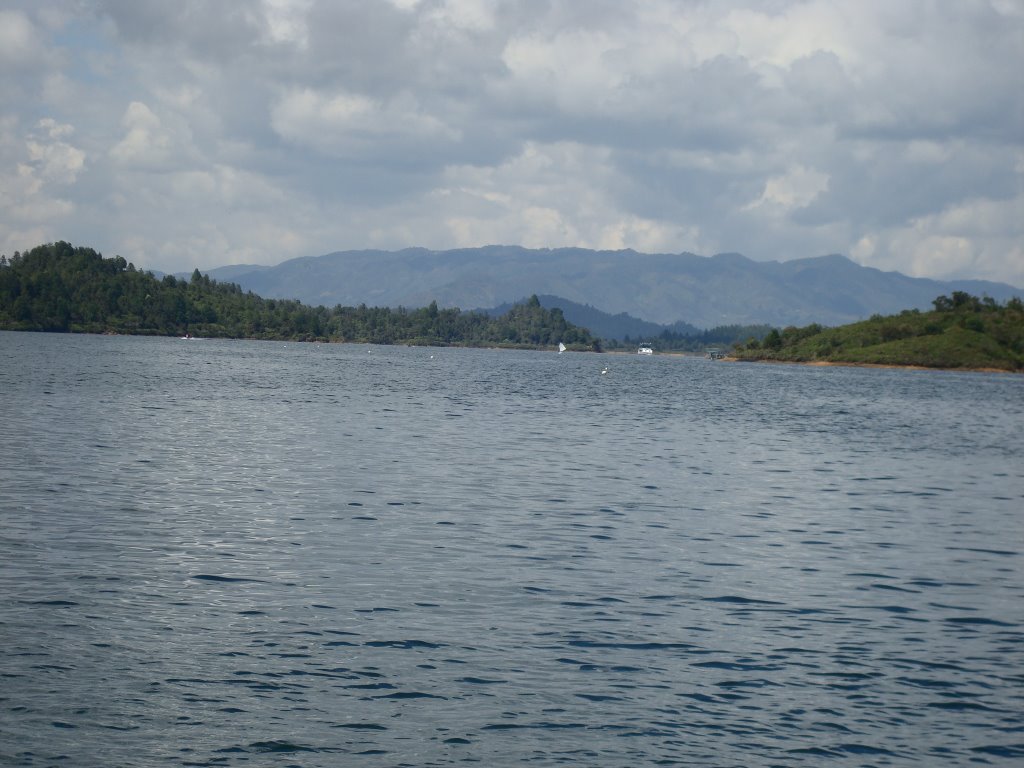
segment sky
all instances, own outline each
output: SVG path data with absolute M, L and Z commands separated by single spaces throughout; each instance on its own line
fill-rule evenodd
M 123 257 L 143 268 L 177 272 L 240 263 L 268 264 L 345 249 L 453 248 L 497 244 L 711 254 L 736 251 L 756 260 L 786 260 L 839 252 L 866 266 L 940 279 L 979 278 L 1024 284 L 1024 0 L 255 0 L 251 2 L 107 0 L 5 0 L 0 6 L 0 252 L 8 254 L 60 239 Z

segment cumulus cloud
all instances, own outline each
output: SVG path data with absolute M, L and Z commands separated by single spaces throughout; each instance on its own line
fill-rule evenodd
M 159 119 L 146 105 L 140 102 L 132 102 L 126 110 L 121 122 L 126 132 L 122 139 L 112 148 L 110 153 L 115 162 L 140 166 L 159 166 L 167 164 L 170 160 L 171 137 L 163 128 Z
M 827 189 L 829 175 L 796 164 L 781 175 L 768 178 L 765 183 L 765 188 L 758 200 L 748 205 L 746 209 L 762 206 L 768 207 L 773 206 L 787 211 L 800 207 L 804 207 L 817 197 L 821 192 Z
M 25 248 L 26 244 L 37 244 L 45 239 L 47 228 L 64 221 L 76 210 L 76 204 L 67 195 L 67 188 L 73 184 L 85 166 L 86 154 L 70 142 L 74 130 L 72 126 L 47 118 L 38 121 L 22 139 L 19 135 L 17 122 L 12 118 L 2 118 L 0 122 L 0 208 L 4 226 L 0 228 L 0 247 L 6 252 Z
M 274 43 L 294 44 L 300 48 L 305 48 L 308 44 L 309 31 L 306 16 L 313 0 L 264 0 L 265 8 L 265 20 L 269 37 Z
M 28 66 L 38 62 L 40 51 L 40 43 L 34 25 L 25 13 L 15 10 L 0 10 L 0 61 L 7 67 L 18 68 Z
M 698 238 L 697 229 L 687 231 L 681 226 L 621 211 L 607 189 L 615 186 L 617 173 L 609 160 L 610 150 L 569 142 L 551 144 L 528 144 L 519 155 L 495 167 L 462 166 L 449 168 L 445 175 L 447 184 L 439 189 L 439 203 L 449 214 L 442 220 L 447 233 L 438 233 L 458 246 L 474 246 L 490 233 L 495 238 L 487 242 L 517 243 L 530 247 L 578 246 L 602 249 L 632 248 L 645 251 L 664 251 L 684 237 Z
M 936 274 L 961 278 L 976 278 L 980 276 L 997 276 L 1013 285 L 1024 287 L 1024 193 L 1005 200 L 974 199 L 944 210 L 914 218 L 898 226 L 881 230 L 861 238 L 851 249 L 853 258 L 885 269 L 896 270 L 915 276 L 930 277 Z
M 1024 13 L 1018 3 L 996 0 L 961 3 L 805 0 L 731 0 L 721 3 L 668 0 L 543 0 L 527 5 L 506 0 L 267 0 L 239 5 L 188 0 L 170 5 L 122 0 L 12 0 L 0 14 L 0 199 L 0 227 L 8 251 L 58 237 L 80 241 L 156 268 L 185 270 L 235 261 L 267 263 L 344 248 L 452 247 L 493 243 L 699 252 L 738 251 L 760 260 L 840 252 L 872 266 L 934 277 L 982 277 L 1024 284 L 1021 226 L 1024 217 L 1024 110 L 1018 73 L 1024 66 Z
M 34 177 L 37 188 L 46 183 L 69 184 L 73 183 L 84 165 L 85 153 L 65 141 L 75 131 L 71 125 L 60 124 L 51 118 L 44 118 L 38 122 L 36 131 L 31 134 L 26 144 L 28 155 L 27 163 L 19 166 L 25 175 Z
M 439 118 L 424 111 L 411 93 L 402 93 L 384 104 L 361 94 L 343 92 L 324 94 L 307 88 L 284 95 L 271 111 L 271 124 L 281 137 L 328 155 L 344 157 L 362 163 L 371 157 L 386 162 L 414 153 L 415 157 L 431 156 L 439 146 L 459 141 L 459 132 Z

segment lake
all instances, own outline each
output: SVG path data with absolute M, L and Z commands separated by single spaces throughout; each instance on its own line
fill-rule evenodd
M 1020 375 L 729 363 L 679 357 L 5 333 L 0 340 L 0 764 L 14 766 L 388 766 L 864 766 L 1020 764 L 1024 749 L 1024 381 Z

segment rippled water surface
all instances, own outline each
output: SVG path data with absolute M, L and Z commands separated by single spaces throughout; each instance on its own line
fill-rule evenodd
M 1024 376 L 735 364 L 683 358 L 0 333 L 0 764 L 18 766 L 336 766 L 559 765 L 842 766 L 1020 764 L 1024 751 Z

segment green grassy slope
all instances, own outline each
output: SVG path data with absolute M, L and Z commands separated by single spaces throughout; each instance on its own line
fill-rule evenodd
M 893 316 L 875 316 L 865 321 L 835 328 L 824 328 L 814 325 L 803 328 L 792 327 L 770 333 L 762 342 L 752 341 L 734 348 L 736 357 L 746 360 L 853 363 L 973 369 L 989 368 L 1012 371 L 1024 371 L 1024 306 L 1019 299 L 1011 299 L 1004 305 L 956 291 L 951 298 L 942 296 L 935 300 L 935 310 L 928 312 L 909 310 Z

